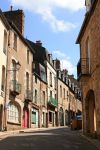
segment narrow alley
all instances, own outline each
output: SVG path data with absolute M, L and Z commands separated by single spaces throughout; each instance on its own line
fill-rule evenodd
M 57 128 L 55 129 L 46 130 L 40 131 L 30 132 L 15 134 L 17 135 L 10 136 L 0 141 L 0 149 L 4 150 L 8 149 L 7 150 L 41 150 L 75 150 L 97 150 L 97 148 L 87 140 L 83 137 L 81 135 L 80 130 L 79 132 L 70 130 L 69 128 Z

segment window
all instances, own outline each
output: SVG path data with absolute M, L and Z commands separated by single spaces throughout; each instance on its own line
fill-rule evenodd
M 4 54 L 6 54 L 7 48 L 7 33 L 4 29 L 4 39 L 3 50 Z
M 43 105 L 45 105 L 45 91 L 43 91 Z
M 63 97 L 65 100 L 65 87 L 63 90 Z
M 27 71 L 26 76 L 26 90 L 30 89 L 29 88 L 29 73 Z
M 35 76 L 35 83 L 37 83 L 37 76 Z
M 17 36 L 14 32 L 14 38 L 13 47 L 16 51 L 17 49 Z
M 29 50 L 27 50 L 27 62 L 29 65 Z
M 50 91 L 50 98 L 52 98 L 52 91 Z
M 52 73 L 50 71 L 50 86 L 52 86 Z
M 60 97 L 62 97 L 62 86 L 60 84 Z
M 89 36 L 86 41 L 86 60 L 87 58 L 86 63 L 86 69 L 87 67 L 90 74 L 90 47 Z
M 54 77 L 54 81 L 55 89 L 56 91 L 56 86 L 57 82 L 55 81 L 57 81 L 56 77 Z
M 68 100 L 69 94 L 68 90 L 66 93 L 67 97 L 67 101 Z
M 36 124 L 36 112 L 32 111 L 31 118 L 31 122 L 32 124 Z
M 5 87 L 5 68 L 6 67 L 2 66 L 2 79 L 1 90 L 4 91 Z
M 45 67 L 40 64 L 39 63 L 40 71 L 40 76 L 42 80 L 46 82 L 46 71 Z
M 15 60 L 12 60 L 12 79 L 15 80 L 16 80 L 16 64 Z
M 8 121 L 15 122 L 15 123 L 19 123 L 20 122 L 19 119 L 19 111 L 17 106 L 11 103 L 8 105 Z
M 37 103 L 37 90 L 35 90 L 35 103 Z

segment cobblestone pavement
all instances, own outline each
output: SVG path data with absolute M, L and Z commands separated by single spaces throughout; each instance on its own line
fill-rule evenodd
M 88 140 L 82 136 L 81 136 L 80 132 L 76 131 L 72 131 L 68 128 L 54 128 L 56 129 L 35 131 L 34 132 L 30 131 L 31 132 L 17 133 L 19 134 L 10 135 L 10 136 L 6 138 L 1 140 L 0 143 L 0 149 L 3 150 L 86 150 L 98 150 L 98 148 Z

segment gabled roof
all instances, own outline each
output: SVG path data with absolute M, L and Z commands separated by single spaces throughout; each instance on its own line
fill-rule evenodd
M 13 22 L 13 21 L 8 20 L 9 24 L 14 30 L 15 32 L 16 30 L 16 32 L 24 43 L 24 44 L 28 46 L 28 47 L 31 51 L 32 53 L 36 52 L 34 50 L 23 36 L 16 26 Z
M 2 21 L 8 30 L 9 28 L 10 30 L 10 26 L 8 22 L 1 9 L 0 10 L 0 17 Z
M 34 60 L 40 62 L 42 65 L 43 63 L 44 62 L 42 61 L 47 60 L 48 54 L 48 52 L 45 47 L 37 45 L 35 45 L 37 44 L 33 42 L 27 39 L 26 38 L 27 41 L 34 50 L 35 51 Z
M 98 1 L 99 0 L 94 0 L 92 5 L 90 11 L 86 13 L 86 15 L 82 25 L 78 36 L 76 42 L 76 44 L 79 44 L 80 42 L 80 40 L 85 31 L 85 29 L 94 11 L 97 3 Z

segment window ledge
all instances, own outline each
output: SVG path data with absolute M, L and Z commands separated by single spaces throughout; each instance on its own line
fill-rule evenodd
M 7 123 L 17 125 L 21 125 L 21 123 L 19 123 L 11 121 L 7 121 Z

